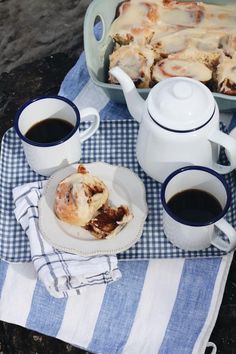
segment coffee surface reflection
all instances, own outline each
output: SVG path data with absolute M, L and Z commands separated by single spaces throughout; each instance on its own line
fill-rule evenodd
M 26 138 L 34 142 L 41 143 L 52 143 L 60 141 L 70 133 L 74 127 L 71 123 L 60 118 L 49 118 L 44 120 L 40 121 L 29 128 L 25 135 Z
M 222 211 L 222 207 L 219 201 L 211 194 L 205 191 L 197 189 L 189 189 L 180 192 L 176 194 L 169 200 L 167 204 L 170 209 L 176 216 L 184 221 L 196 223 L 206 223 L 211 221 L 217 217 Z

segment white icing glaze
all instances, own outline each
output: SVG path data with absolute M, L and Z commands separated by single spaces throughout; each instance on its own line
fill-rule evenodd
M 186 71 L 184 76 L 189 76 L 205 82 L 212 78 L 212 69 L 214 73 L 214 78 L 221 86 L 226 79 L 235 82 L 236 23 L 236 4 L 226 4 L 218 5 L 201 2 L 190 2 L 155 0 L 148 1 L 142 0 L 130 0 L 122 4 L 120 14 L 111 25 L 109 35 L 122 46 L 110 56 L 110 68 L 117 65 L 121 67 L 136 83 L 142 81 L 141 87 L 149 87 L 153 59 L 157 63 L 153 69 L 153 75 L 156 81 L 172 75 L 177 76 L 174 68 L 173 59 L 183 61 L 178 63 L 187 67 L 177 69 Z M 216 68 L 219 58 L 226 55 L 234 58 L 221 59 L 220 66 Z M 158 69 L 158 62 L 167 56 L 170 61 L 165 61 Z M 154 53 L 154 57 L 150 55 L 150 48 Z M 123 50 L 123 45 L 128 44 L 127 48 Z

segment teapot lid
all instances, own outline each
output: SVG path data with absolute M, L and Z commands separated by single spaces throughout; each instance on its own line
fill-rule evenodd
M 190 78 L 182 77 L 173 77 L 161 81 L 153 87 L 149 94 L 147 101 L 147 105 L 149 113 L 155 122 L 167 129 L 177 131 L 186 131 L 198 129 L 209 121 L 214 113 L 216 104 L 213 96 L 210 90 L 205 85 L 198 81 Z

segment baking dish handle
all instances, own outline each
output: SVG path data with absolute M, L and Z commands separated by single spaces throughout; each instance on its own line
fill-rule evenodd
M 80 135 L 81 143 L 88 139 L 96 132 L 99 127 L 100 123 L 100 116 L 97 110 L 92 107 L 88 107 L 80 111 L 80 121 L 83 122 L 90 122 L 90 126 L 86 129 L 82 131 L 80 131 Z
M 99 75 L 98 70 L 103 70 L 104 66 L 104 59 L 107 55 L 108 46 L 113 42 L 109 36 L 109 30 L 112 23 L 115 17 L 116 13 L 116 9 L 120 1 L 118 0 L 94 0 L 89 6 L 86 12 L 84 22 L 84 46 L 86 58 L 87 65 L 91 75 L 95 78 L 95 75 Z M 97 19 L 100 20 L 100 24 L 95 27 L 95 23 Z M 96 39 L 96 30 L 102 34 Z

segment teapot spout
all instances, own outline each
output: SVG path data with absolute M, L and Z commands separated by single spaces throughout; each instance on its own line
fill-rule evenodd
M 139 94 L 132 80 L 131 79 L 120 67 L 116 66 L 110 70 L 111 75 L 115 77 L 119 82 L 122 88 L 124 94 L 128 109 L 133 118 L 140 123 L 142 119 L 144 107 L 145 107 L 145 101 Z

